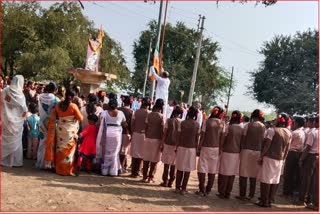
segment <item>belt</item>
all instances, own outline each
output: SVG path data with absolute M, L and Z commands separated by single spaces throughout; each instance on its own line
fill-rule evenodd
M 114 124 L 107 124 L 107 126 L 114 126 L 117 127 L 122 125 Z

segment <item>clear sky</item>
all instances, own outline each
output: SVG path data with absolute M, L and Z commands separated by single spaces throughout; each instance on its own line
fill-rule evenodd
M 168 22 L 173 23 L 180 21 L 185 22 L 188 27 L 197 28 L 198 16 L 200 14 L 206 17 L 204 28 L 205 36 L 210 37 L 214 40 L 219 42 L 222 51 L 218 53 L 219 59 L 219 64 L 230 72 L 233 65 L 236 84 L 230 102 L 230 110 L 251 111 L 256 108 L 266 108 L 266 106 L 258 103 L 248 95 L 245 95 L 247 88 L 250 84 L 248 72 L 255 70 L 259 67 L 259 62 L 264 58 L 258 52 L 264 41 L 270 41 L 275 35 L 284 34 L 286 35 L 293 34 L 297 31 L 304 31 L 308 29 L 318 29 L 318 2 L 315 1 L 311 2 L 302 1 L 300 2 L 278 1 L 275 5 L 267 7 L 261 4 L 256 5 L 255 2 L 242 3 L 220 2 L 217 6 L 216 2 L 169 2 L 168 11 Z M 138 39 L 140 32 L 146 28 L 146 24 L 152 19 L 158 19 L 159 6 L 160 2 L 152 3 L 144 3 L 143 1 L 131 2 L 123 2 L 119 1 L 107 2 L 90 2 L 82 1 L 85 8 L 83 12 L 91 21 L 92 19 L 98 28 L 101 24 L 109 36 L 120 43 L 123 49 L 129 68 L 133 71 L 134 65 L 132 52 L 133 50 L 133 41 Z M 43 2 L 42 5 L 47 6 L 52 3 Z M 226 98 L 220 98 L 225 102 Z

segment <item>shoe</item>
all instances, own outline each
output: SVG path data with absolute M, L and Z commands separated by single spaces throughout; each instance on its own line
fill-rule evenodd
M 206 193 L 201 191 L 196 191 L 195 194 L 201 196 L 206 196 Z
M 163 182 L 159 185 L 163 187 L 168 187 L 168 184 L 164 182 Z
M 148 178 L 144 179 L 139 180 L 144 183 L 148 183 L 148 179 L 146 179 Z
M 259 202 L 255 202 L 254 204 L 260 207 L 264 207 L 269 208 L 272 206 L 270 204 L 266 204 L 261 201 L 257 201 Z
M 217 193 L 216 196 L 218 196 L 220 198 L 225 198 L 224 194 L 220 193 Z
M 235 198 L 242 201 L 247 201 L 247 198 L 244 196 L 236 196 Z
M 169 188 L 172 188 L 172 182 L 169 182 L 168 185 Z
M 175 189 L 175 193 L 177 194 L 181 192 L 181 190 L 179 189 Z
M 148 178 L 148 183 L 155 183 L 155 182 L 154 178 Z
M 180 193 L 182 195 L 188 194 L 190 192 L 186 190 L 181 190 Z

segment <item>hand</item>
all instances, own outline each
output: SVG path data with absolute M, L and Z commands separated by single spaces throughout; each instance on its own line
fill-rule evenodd
M 197 156 L 199 157 L 200 156 L 201 148 L 197 148 L 196 153 Z
M 160 151 L 162 152 L 164 148 L 163 144 L 160 144 Z

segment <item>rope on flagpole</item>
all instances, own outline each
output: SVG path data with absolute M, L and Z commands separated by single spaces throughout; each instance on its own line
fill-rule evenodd
M 165 13 L 163 27 L 163 29 L 161 43 L 160 53 L 159 56 L 160 54 L 159 58 L 159 62 L 160 74 L 162 69 L 162 64 L 163 48 L 164 44 L 165 30 L 166 24 L 167 12 L 168 4 L 169 0 L 166 0 Z

